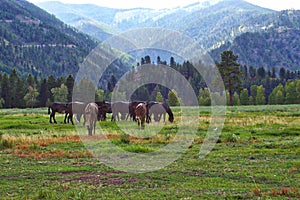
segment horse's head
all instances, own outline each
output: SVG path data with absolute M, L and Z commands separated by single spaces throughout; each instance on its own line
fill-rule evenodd
M 172 122 L 174 121 L 174 118 L 173 114 L 169 114 L 169 121 Z

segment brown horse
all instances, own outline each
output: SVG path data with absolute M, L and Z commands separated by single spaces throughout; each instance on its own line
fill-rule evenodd
M 58 123 L 57 122 L 55 118 L 55 114 L 56 112 L 61 113 L 61 114 L 66 113 L 67 108 L 67 104 L 65 103 L 57 102 L 53 102 L 48 108 L 48 113 L 50 116 L 50 123 L 52 123 L 52 119 L 53 119 L 54 123 Z
M 105 119 L 106 121 L 106 114 L 108 113 L 112 113 L 112 107 L 110 102 L 105 101 L 101 101 L 99 102 L 95 102 L 98 106 L 99 111 L 98 112 L 98 120 L 104 121 Z
M 76 121 L 79 122 L 81 117 L 84 113 L 85 108 L 87 104 L 86 103 L 75 101 L 77 102 L 71 102 L 66 104 L 66 108 L 67 107 L 65 116 L 64 123 L 66 123 L 66 119 L 68 119 L 68 124 L 70 120 L 73 125 L 74 125 L 73 120 L 73 114 L 75 114 Z
M 138 123 L 138 126 L 142 128 L 140 129 L 144 129 L 145 125 L 145 121 L 147 113 L 147 109 L 145 104 L 144 103 L 140 103 L 136 106 L 135 111 L 135 116 Z
M 97 121 L 98 111 L 98 105 L 95 103 L 88 103 L 85 109 L 84 116 L 85 120 L 84 124 L 87 126 L 88 130 L 88 135 L 91 136 L 93 132 L 93 128 L 94 129 L 94 133 L 95 135 L 95 130 Z

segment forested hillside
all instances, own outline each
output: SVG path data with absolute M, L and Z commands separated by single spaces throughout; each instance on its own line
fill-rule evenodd
M 97 41 L 89 36 L 67 25 L 60 21 L 53 15 L 48 14 L 47 12 L 24 0 L 0 0 L 1 4 L 0 9 L 0 71 L 8 73 L 11 73 L 12 69 L 16 69 L 17 73 L 24 75 L 31 74 L 35 76 L 41 76 L 46 77 L 50 75 L 59 76 L 66 76 L 77 72 L 79 65 L 92 49 L 97 45 Z
M 233 42 L 229 42 L 217 49 L 212 51 L 211 54 L 215 60 L 219 61 L 221 53 L 225 50 L 231 50 L 239 56 L 240 63 L 244 65 L 258 67 L 263 67 L 267 69 L 272 69 L 274 66 L 277 71 L 282 67 L 292 70 L 299 70 L 300 68 L 300 18 L 300 10 L 285 10 L 272 15 L 265 16 L 265 20 L 261 19 L 259 20 L 261 24 L 265 26 L 267 30 L 253 33 L 245 33 L 235 38 Z

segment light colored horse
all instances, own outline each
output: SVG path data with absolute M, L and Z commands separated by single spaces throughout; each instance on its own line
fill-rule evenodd
M 93 128 L 94 129 L 94 133 L 95 135 L 95 130 L 97 121 L 98 111 L 98 105 L 95 103 L 88 103 L 85 109 L 84 116 L 85 120 L 84 124 L 87 126 L 88 130 L 88 135 L 91 136 L 93 132 Z
M 115 121 L 117 117 L 118 121 L 119 119 L 119 112 L 121 115 L 121 119 L 123 120 L 127 119 L 127 118 L 129 114 L 129 102 L 120 101 L 118 102 L 113 102 L 111 106 L 112 110 L 112 117 L 111 121 Z
M 160 121 L 160 120 L 163 115 L 163 119 L 165 123 L 165 116 L 167 112 L 169 116 L 169 121 L 172 122 L 174 121 L 174 116 L 172 111 L 167 103 L 151 102 L 147 104 L 147 106 L 149 114 L 149 119 L 146 120 L 151 121 L 151 116 L 154 115 L 154 119 L 156 122 Z

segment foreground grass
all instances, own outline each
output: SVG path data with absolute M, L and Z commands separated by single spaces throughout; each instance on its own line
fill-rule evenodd
M 300 106 L 295 104 L 290 106 L 262 106 L 236 107 L 228 108 L 223 132 L 212 152 L 202 160 L 198 155 L 210 121 L 210 108 L 201 108 L 200 123 L 197 129 L 195 140 L 188 150 L 177 160 L 168 166 L 158 171 L 136 174 L 121 172 L 108 167 L 93 157 L 82 142 L 83 136 L 79 137 L 74 126 L 62 123 L 63 116 L 57 116 L 58 124 L 53 125 L 48 123 L 49 117 L 43 109 L 25 110 L 0 110 L 0 199 L 148 199 L 251 199 L 255 198 L 272 199 L 300 199 L 299 185 L 300 173 Z M 124 134 L 114 122 L 100 122 L 103 131 L 111 142 L 128 151 L 139 153 L 146 153 L 153 152 L 170 142 L 176 133 L 180 114 L 180 110 L 175 108 L 175 123 L 166 123 L 158 133 L 149 137 L 141 138 Z M 124 126 L 138 126 L 132 122 L 124 122 Z M 146 129 L 158 125 L 154 123 L 146 126 Z

